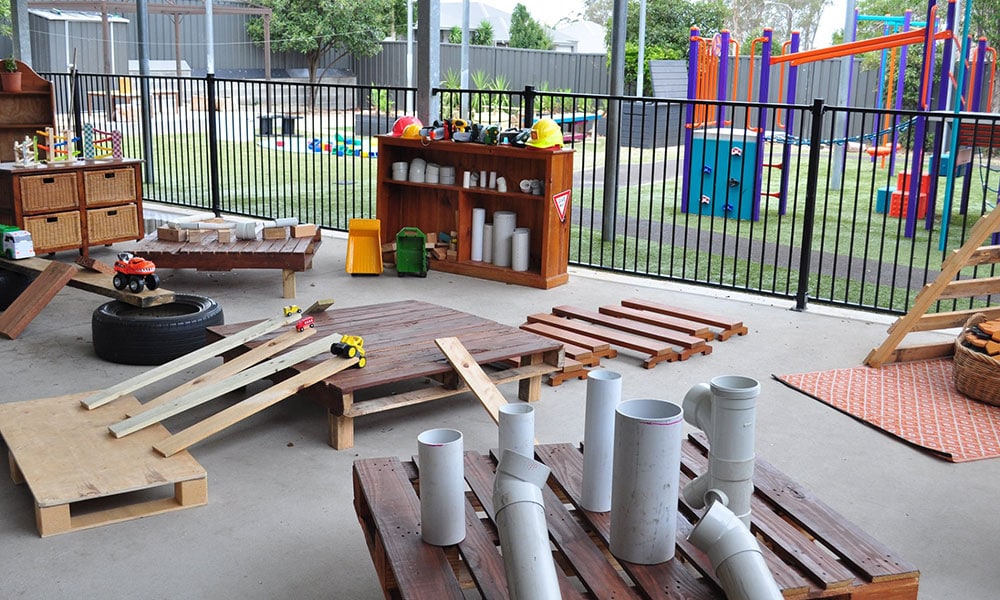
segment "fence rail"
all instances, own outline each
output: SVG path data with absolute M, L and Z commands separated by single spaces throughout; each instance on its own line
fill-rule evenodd
M 575 149 L 570 260 L 574 265 L 795 299 L 801 308 L 809 301 L 895 313 L 906 312 L 918 290 L 935 277 L 946 253 L 961 245 L 974 222 L 995 206 L 1000 184 L 991 149 L 1000 145 L 1000 115 L 915 112 L 835 107 L 818 100 L 811 105 L 694 102 L 685 100 L 544 92 L 529 88 L 520 91 L 434 90 L 444 118 L 463 116 L 480 123 L 519 128 L 543 115 L 560 120 L 567 144 Z M 198 78 L 48 74 L 56 89 L 58 128 L 73 131 L 88 123 L 101 131 L 122 131 L 124 155 L 144 159 L 144 194 L 147 200 L 229 214 L 268 219 L 295 216 L 330 229 L 345 231 L 351 219 L 376 216 L 377 139 L 411 103 L 415 89 Z M 957 125 L 963 145 L 952 161 L 948 142 Z M 939 303 L 937 310 L 968 308 L 951 301 Z M 972 300 L 983 306 L 995 301 L 995 295 Z M 989 265 L 962 276 L 982 276 Z

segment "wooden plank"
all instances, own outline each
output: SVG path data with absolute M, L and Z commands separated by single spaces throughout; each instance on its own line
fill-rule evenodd
M 87 397 L 81 402 L 89 409 L 97 408 L 117 398 L 130 393 L 206 360 L 228 351 L 264 334 L 296 321 L 298 317 L 276 317 L 249 327 L 238 333 L 210 344 L 134 377 L 118 383 L 111 387 Z
M 529 321 L 543 323 L 591 336 L 623 347 L 642 352 L 667 360 L 676 359 L 678 354 L 670 345 L 648 338 L 631 334 L 600 326 L 562 318 L 553 315 L 543 314 L 534 314 L 527 317 Z
M 316 329 L 308 328 L 300 332 L 291 330 L 258 346 L 247 352 L 225 362 L 221 365 L 188 381 L 181 385 L 126 413 L 130 417 L 168 402 L 184 395 L 199 387 L 206 385 L 213 381 L 226 378 L 269 358 L 293 345 L 314 334 Z
M 71 266 L 63 263 L 53 262 L 37 277 L 26 288 L 8 307 L 0 316 L 0 335 L 11 340 L 16 339 L 30 323 L 48 304 L 73 276 L 75 269 Z
M 563 342 L 584 348 L 594 353 L 610 350 L 610 344 L 604 341 L 576 333 L 557 327 L 535 322 L 528 322 L 520 326 L 521 329 Z
M 134 294 L 125 290 L 118 290 L 114 288 L 111 277 L 106 274 L 86 269 L 78 264 L 70 264 L 75 272 L 66 285 L 72 287 L 118 300 L 134 306 L 147 307 L 165 304 L 173 302 L 175 298 L 175 292 L 160 288 L 153 291 L 146 289 L 139 294 Z M 0 268 L 22 273 L 34 277 L 41 273 L 53 262 L 59 262 L 37 257 L 14 260 L 0 258 Z
M 937 358 L 945 358 L 954 355 L 954 341 L 920 344 L 897 348 L 891 355 L 893 359 L 891 362 L 908 362 L 918 360 L 927 360 Z
M 984 278 L 966 279 L 950 281 L 938 295 L 938 299 L 947 299 L 962 298 L 991 295 L 1000 292 L 1000 277 L 982 277 Z
M 971 316 L 982 312 L 988 319 L 1000 318 L 1000 306 L 991 307 L 986 307 L 936 313 L 928 313 L 921 316 L 911 329 L 911 331 L 928 331 L 958 327 L 962 327 Z
M 358 358 L 347 358 L 335 357 L 326 360 L 290 378 L 280 382 L 185 429 L 154 445 L 154 449 L 166 457 L 171 456 L 243 420 L 324 379 L 357 364 Z
M 980 246 L 966 261 L 966 266 L 1000 263 L 1000 245 Z
M 168 402 L 111 425 L 108 429 L 117 438 L 123 437 L 229 392 L 279 372 L 301 362 L 328 352 L 332 343 L 340 340 L 340 334 L 335 334 L 297 348 L 219 381 L 198 388 Z
M 652 312 L 629 308 L 624 306 L 606 305 L 598 308 L 601 314 L 638 321 L 681 332 L 705 340 L 713 340 L 716 336 L 706 325 L 693 321 Z
M 78 256 L 75 262 L 82 267 L 89 270 L 113 276 L 115 272 L 113 266 L 88 256 Z
M 637 298 L 633 298 L 620 301 L 623 306 L 643 310 L 647 310 L 702 323 L 729 330 L 738 330 L 744 328 L 741 320 L 730 319 L 720 316 L 695 311 L 688 309 L 672 306 L 656 302 L 648 301 Z
M 584 320 L 589 322 L 649 338 L 666 342 L 685 349 L 691 349 L 706 346 L 704 339 L 659 326 L 634 321 L 627 318 L 616 317 L 568 305 L 554 306 L 551 313 L 559 316 Z
M 435 342 L 444 354 L 453 368 L 483 405 L 495 423 L 499 423 L 499 409 L 508 402 L 457 337 L 436 339 Z

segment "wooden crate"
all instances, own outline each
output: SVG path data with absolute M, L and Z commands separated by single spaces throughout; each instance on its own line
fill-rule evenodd
M 22 207 L 25 213 L 58 211 L 68 209 L 77 208 L 79 204 L 76 173 L 56 173 L 52 174 L 25 176 L 20 179 L 20 187 Z
M 492 496 L 495 459 L 473 452 L 465 453 L 465 477 L 469 487 L 465 515 L 468 536 L 459 545 L 442 548 L 423 544 L 420 535 L 419 481 L 416 465 L 393 458 L 355 460 L 354 466 L 355 508 L 386 598 L 428 599 L 507 598 L 508 594 L 495 523 Z M 757 458 L 751 521 L 765 558 L 785 598 L 812 598 L 916 600 L 920 572 L 769 464 Z M 677 552 L 674 559 L 657 565 L 637 565 L 615 560 L 608 551 L 610 513 L 593 513 L 579 509 L 582 451 L 571 444 L 536 445 L 536 457 L 553 470 L 543 494 L 563 598 L 643 598 L 701 600 L 726 598 L 707 556 L 685 540 L 702 513 L 681 501 L 677 532 Z M 707 449 L 703 438 L 692 437 L 683 444 L 681 485 L 707 468 Z
M 137 211 L 135 203 L 111 207 L 87 210 L 89 243 L 94 244 L 129 239 L 139 238 Z
M 136 196 L 135 171 L 131 168 L 112 168 L 112 169 L 88 171 L 83 172 L 87 202 L 88 206 L 98 205 L 117 204 L 128 202 L 135 202 Z
M 68 248 L 77 247 L 82 243 L 82 233 L 79 211 L 46 214 L 35 217 L 24 217 L 24 228 L 31 233 L 33 243 L 36 253 Z
M 42 537 L 104 525 L 207 504 L 207 476 L 205 470 L 186 451 L 165 459 L 151 450 L 152 446 L 170 435 L 164 427 L 157 425 L 121 439 L 110 437 L 107 427 L 142 405 L 133 397 L 127 396 L 94 410 L 87 410 L 80 402 L 93 391 L 52 398 L 0 404 L 0 435 L 8 446 L 12 479 L 17 483 L 27 483 L 35 500 L 36 524 Z

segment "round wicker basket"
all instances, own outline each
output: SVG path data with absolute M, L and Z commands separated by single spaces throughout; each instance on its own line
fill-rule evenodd
M 967 347 L 962 343 L 966 332 L 971 327 L 987 320 L 986 316 L 980 312 L 969 318 L 955 342 L 953 377 L 957 390 L 968 397 L 991 405 L 1000 406 L 1000 361 L 984 353 L 973 350 Z

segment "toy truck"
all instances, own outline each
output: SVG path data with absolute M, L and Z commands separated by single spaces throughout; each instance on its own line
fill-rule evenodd
M 343 335 L 340 341 L 332 344 L 330 350 L 333 355 L 346 358 L 358 357 L 357 368 L 363 368 L 366 364 L 365 352 L 363 346 L 364 342 L 362 336 Z
M 160 280 L 155 271 L 155 265 L 152 261 L 136 256 L 129 252 L 120 252 L 113 266 L 115 273 L 113 279 L 113 284 L 116 290 L 128 289 L 131 293 L 140 293 L 145 287 L 152 291 L 159 287 Z
M 8 229 L 3 232 L 2 252 L 4 257 L 11 259 L 20 259 L 29 258 L 35 256 L 31 235 L 28 231 L 17 229 Z

